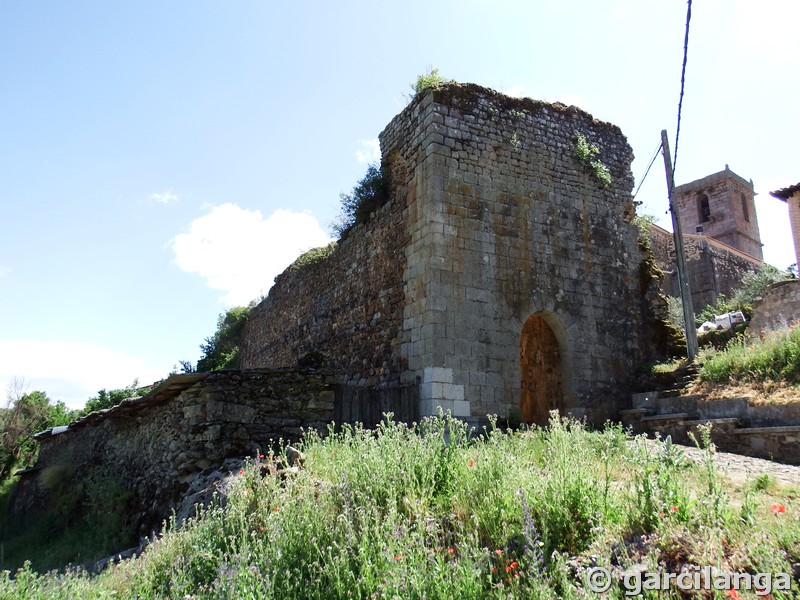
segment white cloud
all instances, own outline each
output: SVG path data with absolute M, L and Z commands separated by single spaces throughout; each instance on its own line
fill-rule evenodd
M 282 209 L 275 211 L 265 219 L 259 210 L 249 211 L 229 202 L 213 208 L 210 213 L 196 219 L 190 224 L 188 233 L 177 234 L 170 242 L 175 255 L 173 263 L 186 272 L 198 274 L 206 280 L 209 287 L 226 292 L 219 300 L 229 305 L 244 305 L 269 291 L 274 279 L 305 250 L 325 245 L 332 241 L 313 215 Z
M 355 155 L 358 162 L 361 163 L 370 163 L 378 161 L 381 157 L 379 141 L 378 139 L 374 139 L 370 140 L 359 140 L 360 149 L 356 151 Z
M 175 193 L 171 189 L 161 193 L 154 193 L 149 196 L 149 199 L 155 202 L 163 204 L 167 204 L 177 202 L 179 201 L 180 197 Z
M 15 379 L 24 379 L 27 391 L 42 390 L 53 400 L 61 400 L 73 408 L 80 408 L 101 389 L 114 389 L 126 387 L 138 378 L 140 385 L 147 385 L 169 375 L 141 360 L 95 344 L 74 342 L 19 340 L 0 340 L 0 404 L 4 405 L 9 384 Z
M 525 96 L 524 89 L 522 85 L 513 85 L 502 90 L 502 93 L 509 96 L 514 97 L 520 98 Z
M 12 271 L 13 270 L 9 267 L 4 266 L 0 265 L 0 279 L 9 275 Z

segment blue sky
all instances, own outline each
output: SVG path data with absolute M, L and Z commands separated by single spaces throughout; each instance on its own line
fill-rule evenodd
M 665 128 L 674 142 L 686 6 L 685 0 L 523 1 L 280 3 L 256 2 L 41 2 L 0 2 L 0 390 L 15 378 L 77 407 L 101 388 L 123 387 L 136 378 L 145 384 L 167 375 L 182 359 L 197 360 L 202 339 L 213 333 L 218 313 L 267 293 L 272 280 L 302 250 L 325 243 L 339 206 L 339 193 L 350 190 L 373 159 L 377 134 L 405 106 L 410 84 L 431 65 L 458 81 L 479 83 L 512 94 L 578 105 L 598 118 L 619 125 L 637 156 L 632 168 L 638 182 Z M 800 20 L 800 5 L 792 1 L 701 0 L 694 2 L 682 130 L 676 172 L 678 185 L 729 167 L 753 182 L 766 260 L 783 269 L 794 261 L 786 207 L 767 192 L 799 182 L 797 154 L 800 45 L 794 29 Z M 663 165 L 659 159 L 640 193 L 644 211 L 668 223 Z

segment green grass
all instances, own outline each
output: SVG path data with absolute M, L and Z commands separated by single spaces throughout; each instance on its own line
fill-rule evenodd
M 745 337 L 741 336 L 729 343 L 724 351 L 706 351 L 701 357 L 703 363 L 700 373 L 700 380 L 716 383 L 771 381 L 793 384 L 800 384 L 800 327 L 795 326 L 770 332 L 758 332 L 757 336 Z
M 503 431 L 492 427 L 476 438 L 468 437 L 465 424 L 444 415 L 411 427 L 386 421 L 375 432 L 347 426 L 323 439 L 310 433 L 301 444 L 307 458 L 304 467 L 296 474 L 274 475 L 275 462 L 269 458 L 252 461 L 228 486 L 226 507 L 212 507 L 183 525 L 170 524 L 167 532 L 140 557 L 120 563 L 93 577 L 77 571 L 39 574 L 28 568 L 0 575 L 0 598 L 429 598 L 592 598 L 585 585 L 586 568 L 595 563 L 619 573 L 637 563 L 679 569 L 682 564 L 711 565 L 724 570 L 791 572 L 791 564 L 800 561 L 800 506 L 791 494 L 765 477 L 738 490 L 717 473 L 710 459 L 700 466 L 687 461 L 677 446 L 630 437 L 615 426 L 593 433 L 574 421 L 554 418 L 546 430 Z M 624 598 L 624 590 L 614 588 L 605 597 Z M 786 511 L 775 514 L 770 507 L 780 502 Z M 795 597 L 775 592 L 773 598 Z

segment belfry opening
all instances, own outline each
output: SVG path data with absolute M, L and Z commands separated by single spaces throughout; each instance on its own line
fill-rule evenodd
M 562 373 L 562 350 L 556 334 L 543 316 L 533 315 L 525 322 L 520 339 L 520 362 L 521 388 L 520 409 L 523 422 L 542 425 L 547 424 L 550 410 L 564 411 L 564 399 Z

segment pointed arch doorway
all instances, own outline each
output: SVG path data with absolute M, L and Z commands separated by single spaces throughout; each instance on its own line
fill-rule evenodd
M 520 339 L 520 361 L 521 389 L 520 408 L 523 422 L 542 425 L 547 424 L 550 410 L 564 411 L 564 396 L 562 376 L 562 349 L 555 332 L 543 315 L 535 314 L 528 318 L 523 327 Z

